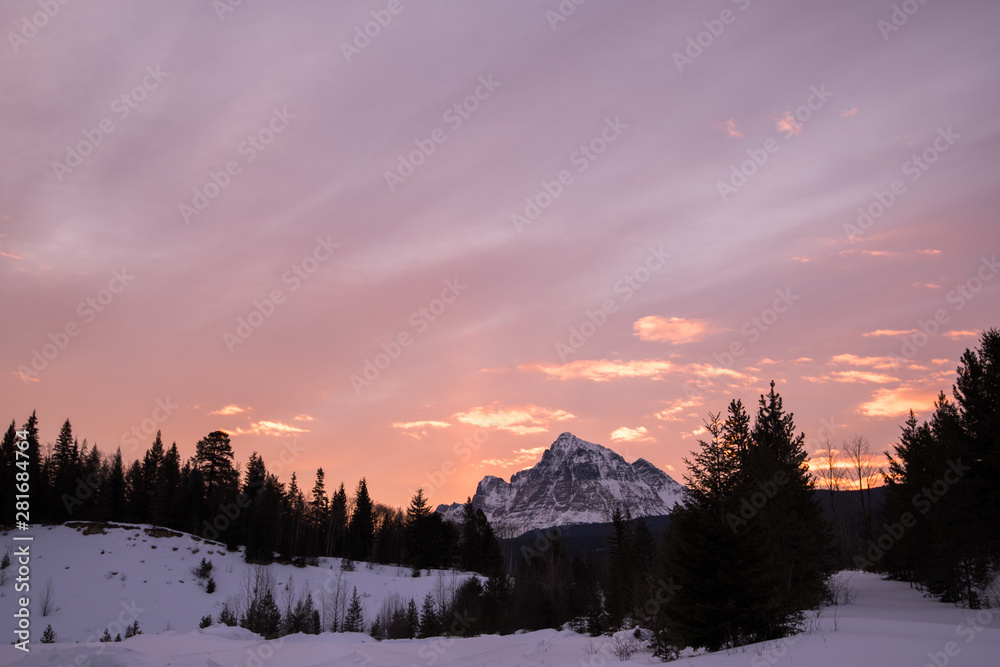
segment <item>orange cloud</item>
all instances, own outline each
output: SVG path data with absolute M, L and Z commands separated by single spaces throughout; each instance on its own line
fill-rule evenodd
M 403 431 L 405 435 L 419 440 L 427 436 L 430 429 L 437 429 L 448 428 L 452 425 L 448 422 L 431 420 L 419 420 L 421 421 L 401 422 L 396 422 L 390 425 L 394 428 Z
M 649 436 L 647 429 L 641 426 L 636 428 L 620 427 L 611 433 L 611 440 L 614 442 L 645 442 L 654 441 L 653 437 Z
M 682 419 L 677 415 L 686 410 L 692 409 L 703 404 L 703 397 L 698 397 L 684 398 L 677 399 L 673 401 L 665 408 L 659 412 L 655 413 L 654 417 L 663 421 L 679 421 Z
M 495 405 L 474 407 L 465 412 L 455 413 L 453 417 L 463 423 L 496 430 L 505 431 L 518 435 L 524 435 L 547 432 L 551 421 L 560 422 L 575 419 L 575 415 L 562 410 L 557 410 L 535 405 L 529 404 L 522 406 L 513 406 L 507 407 Z
M 898 336 L 911 334 L 917 331 L 914 329 L 901 330 L 887 329 L 879 329 L 874 331 L 864 333 L 861 335 L 865 337 L 884 336 Z
M 655 316 L 646 316 L 634 322 L 634 333 L 642 340 L 647 341 L 668 342 L 674 345 L 698 341 L 715 332 L 704 320 L 692 320 L 678 317 L 666 318 Z
M 295 421 L 304 421 L 309 422 L 314 421 L 314 417 L 307 414 L 300 414 L 292 418 Z
M 249 411 L 251 408 L 244 408 L 234 404 L 230 404 L 218 410 L 208 413 L 212 415 L 220 415 L 227 416 L 239 414 Z
M 933 409 L 937 394 L 925 390 L 908 387 L 901 387 L 893 389 L 878 389 L 869 401 L 861 404 L 857 411 L 869 417 L 896 417 L 906 415 L 911 409 L 915 412 L 929 411 Z
M 835 381 L 842 382 L 866 382 L 883 384 L 897 382 L 900 380 L 895 377 L 870 371 L 852 370 L 848 371 L 836 371 L 832 374 Z
M 522 466 L 526 463 L 536 460 L 548 447 L 543 446 L 527 449 L 519 449 L 512 452 L 515 456 L 508 458 L 494 458 L 484 459 L 472 467 L 478 468 L 494 468 L 498 467 L 503 468 L 514 466 Z
M 841 112 L 840 117 L 844 118 L 851 117 L 855 116 L 858 112 L 858 107 L 853 107 L 853 108 Z
M 777 130 L 789 136 L 801 134 L 802 126 L 796 122 L 795 118 L 791 111 L 787 111 L 779 118 L 775 119 L 775 126 Z
M 955 340 L 963 338 L 974 338 L 979 336 L 979 332 L 975 331 L 965 330 L 957 330 L 955 331 L 950 331 L 943 334 L 946 337 Z
M 283 437 L 293 434 L 310 432 L 307 430 L 280 422 L 263 420 L 251 424 L 249 429 L 238 428 L 235 430 L 225 430 L 230 436 L 248 435 L 259 435 L 277 437 Z
M 658 360 L 618 361 L 602 359 L 603 360 L 579 360 L 560 365 L 532 364 L 518 366 L 522 370 L 537 370 L 551 377 L 563 380 L 582 378 L 597 382 L 626 378 L 641 378 L 662 379 L 663 375 L 678 368 L 669 361 Z
M 715 129 L 720 129 L 727 133 L 729 137 L 738 138 L 743 136 L 741 132 L 736 129 L 735 123 L 735 119 L 732 118 L 724 122 L 713 122 L 711 126 Z
M 871 367 L 880 370 L 885 370 L 895 368 L 899 362 L 897 359 L 888 356 L 882 357 L 864 357 L 852 354 L 841 354 L 832 357 L 828 365 L 831 365 L 839 363 L 854 366 Z

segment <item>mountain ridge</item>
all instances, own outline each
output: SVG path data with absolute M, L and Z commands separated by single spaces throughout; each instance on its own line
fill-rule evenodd
M 607 522 L 615 505 L 628 510 L 633 517 L 668 515 L 683 494 L 683 486 L 643 457 L 630 464 L 620 455 L 607 447 L 583 440 L 568 432 L 563 432 L 543 454 L 533 467 L 514 473 L 509 482 L 493 475 L 486 475 L 479 483 L 472 502 L 474 508 L 482 510 L 500 536 L 513 537 L 535 529 L 555 526 Z M 461 522 L 463 503 L 440 504 L 436 511 L 448 520 Z

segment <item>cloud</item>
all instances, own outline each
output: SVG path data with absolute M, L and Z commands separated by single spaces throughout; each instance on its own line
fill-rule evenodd
M 300 414 L 293 417 L 293 421 L 302 421 L 309 422 L 314 421 L 314 417 L 307 414 Z
M 428 435 L 430 429 L 439 429 L 452 427 L 450 422 L 430 420 L 419 420 L 421 421 L 401 422 L 394 422 L 391 427 L 403 431 L 405 435 L 418 439 L 422 439 Z
M 893 389 L 878 389 L 870 400 L 860 405 L 858 409 L 860 413 L 870 417 L 894 417 L 906 415 L 911 409 L 915 412 L 929 411 L 933 409 L 937 394 L 925 390 L 909 387 L 901 387 Z
M 498 405 L 474 407 L 465 412 L 454 413 L 453 417 L 463 423 L 496 430 L 509 432 L 518 435 L 524 435 L 548 432 L 550 422 L 560 422 L 575 419 L 575 415 L 562 410 L 557 410 L 535 405 L 530 404 L 521 406 L 502 406 Z
M 735 138 L 741 138 L 743 135 L 740 131 L 736 129 L 734 118 L 731 118 L 723 122 L 713 122 L 712 125 L 713 129 L 718 129 L 722 130 L 728 134 L 728 136 Z
M 563 380 L 576 379 L 586 379 L 597 382 L 626 378 L 644 378 L 661 379 L 663 375 L 678 368 L 672 363 L 664 360 L 653 360 L 619 361 L 603 359 L 599 360 L 579 360 L 560 365 L 542 364 L 530 364 L 519 366 L 520 370 L 537 370 L 551 377 Z
M 641 426 L 636 428 L 620 427 L 611 433 L 611 440 L 614 442 L 645 442 L 654 441 L 653 437 L 649 436 L 647 429 Z
M 16 370 L 12 373 L 24 382 L 40 382 L 40 379 L 35 375 L 31 375 L 20 370 Z
M 861 382 L 878 383 L 882 384 L 889 383 L 898 382 L 899 378 L 879 373 L 868 371 L 852 370 L 846 371 L 836 371 L 832 374 L 835 381 L 842 382 Z
M 801 134 L 802 126 L 797 122 L 791 111 L 786 111 L 781 117 L 775 119 L 775 126 L 777 130 L 789 136 Z
M 522 466 L 526 463 L 537 460 L 540 456 L 549 447 L 543 446 L 533 448 L 513 450 L 514 456 L 509 458 L 494 458 L 484 459 L 474 466 L 478 468 L 495 467 L 505 468 L 515 466 Z
M 855 116 L 858 112 L 858 107 L 853 107 L 853 108 L 841 112 L 840 117 L 844 118 L 851 117 Z
M 703 398 L 700 396 L 688 398 L 680 398 L 670 402 L 666 408 L 654 414 L 654 417 L 663 421 L 681 421 L 681 417 L 678 416 L 679 413 L 700 406 L 703 402 Z
M 675 345 L 698 341 L 716 332 L 708 323 L 702 320 L 680 318 L 676 317 L 666 318 L 655 316 L 646 316 L 634 322 L 634 332 L 641 340 L 646 341 L 668 342 Z
M 230 436 L 248 435 L 259 435 L 277 437 L 282 437 L 299 433 L 308 433 L 308 430 L 300 428 L 280 422 L 263 420 L 251 424 L 249 429 L 238 428 L 235 430 L 225 430 Z
M 244 408 L 234 404 L 230 404 L 218 410 L 210 412 L 211 415 L 220 415 L 227 416 L 239 414 L 250 411 L 250 407 Z
M 840 364 L 845 364 L 853 366 L 871 367 L 880 370 L 886 370 L 896 368 L 899 362 L 896 358 L 885 356 L 868 356 L 864 357 L 852 354 L 841 354 L 833 356 L 827 365 Z
M 867 337 L 890 336 L 899 336 L 911 334 L 917 331 L 914 329 L 901 330 L 887 329 L 879 329 L 874 331 L 863 333 L 862 336 Z
M 948 338 L 955 340 L 963 338 L 975 338 L 979 336 L 979 332 L 975 331 L 967 330 L 957 330 L 953 331 L 950 331 L 943 334 L 942 335 Z
M 937 255 L 941 254 L 941 251 L 937 249 L 924 249 L 923 250 L 919 250 L 915 251 L 919 254 L 932 255 Z

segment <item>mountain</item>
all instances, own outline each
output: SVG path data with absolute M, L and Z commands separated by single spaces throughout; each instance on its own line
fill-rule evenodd
M 560 435 L 532 468 L 515 473 L 508 482 L 494 476 L 483 477 L 472 500 L 473 506 L 483 511 L 500 536 L 513 537 L 534 529 L 573 524 L 599 523 L 608 521 L 612 510 L 616 505 L 629 510 L 633 517 L 667 515 L 682 496 L 683 486 L 649 462 L 641 458 L 630 464 L 611 449 L 582 440 L 568 432 Z M 447 520 L 462 521 L 462 503 L 438 506 L 437 511 Z

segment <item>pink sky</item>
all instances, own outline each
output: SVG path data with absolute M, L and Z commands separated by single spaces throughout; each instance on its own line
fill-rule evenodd
M 838 441 L 860 432 L 880 451 L 892 444 L 909 407 L 924 418 L 937 391 L 950 390 L 959 355 L 997 321 L 997 185 L 1000 4 L 988 2 L 927 3 L 893 24 L 893 3 L 588 2 L 562 17 L 559 2 L 272 2 L 248 0 L 220 16 L 208 1 L 69 3 L 44 18 L 36 1 L 12 0 L 0 12 L 6 42 L 0 48 L 0 272 L 2 279 L 0 418 L 20 423 L 37 408 L 43 441 L 51 441 L 67 416 L 80 436 L 134 459 L 153 438 L 127 432 L 155 425 L 188 456 L 210 430 L 227 429 L 241 462 L 255 449 L 286 479 L 293 470 L 310 485 L 317 466 L 352 489 L 363 474 L 376 500 L 400 505 L 421 485 L 436 503 L 463 500 L 486 473 L 505 477 L 529 465 L 563 430 L 613 448 L 631 461 L 642 456 L 680 478 L 704 417 L 737 396 L 752 407 L 772 377 L 812 451 L 826 433 Z M 858 225 L 860 206 L 874 216 Z

